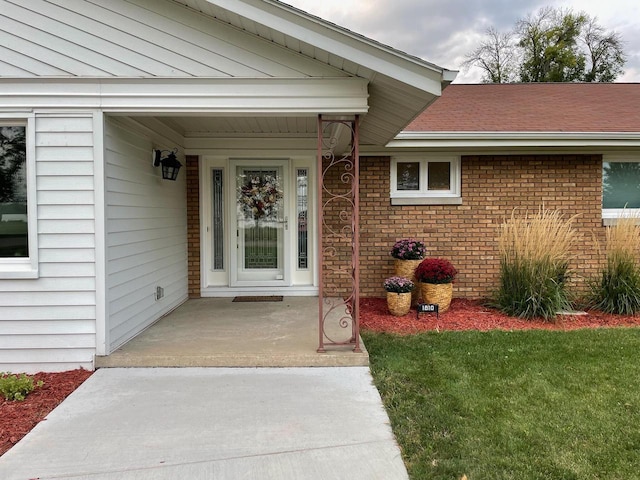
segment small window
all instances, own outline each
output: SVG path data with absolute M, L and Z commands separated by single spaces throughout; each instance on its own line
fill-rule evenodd
M 406 158 L 393 158 L 391 162 L 391 198 L 392 204 L 400 205 L 417 204 L 461 204 L 460 189 L 460 158 L 452 156 L 434 157 L 416 159 Z
M 640 159 L 629 156 L 606 156 L 603 162 L 602 181 L 602 204 L 603 218 L 616 218 L 622 215 L 625 210 L 628 212 L 640 212 Z
M 36 234 L 35 227 L 35 200 L 33 174 L 32 156 L 29 151 L 30 133 L 26 120 L 0 119 L 0 278 L 34 278 L 37 274 L 37 249 L 35 245 Z
M 420 162 L 398 162 L 396 167 L 397 171 L 397 179 L 396 183 L 398 191 L 420 191 Z
M 427 165 L 428 191 L 451 191 L 451 162 L 428 162 Z

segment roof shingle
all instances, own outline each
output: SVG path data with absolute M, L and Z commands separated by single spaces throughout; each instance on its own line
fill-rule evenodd
M 405 128 L 405 132 L 640 132 L 640 83 L 531 83 L 527 84 L 496 84 L 450 85 L 443 92 L 442 96 Z

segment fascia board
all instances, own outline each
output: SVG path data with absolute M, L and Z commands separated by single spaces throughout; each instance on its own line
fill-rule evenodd
M 258 114 L 271 115 L 364 114 L 368 112 L 368 82 L 363 79 L 351 77 L 319 78 L 256 78 L 252 79 L 230 78 L 183 78 L 161 79 L 117 78 L 39 78 L 30 79 L 0 78 L 0 110 L 27 108 L 97 108 L 109 113 L 163 113 L 186 112 L 194 114 L 219 114 L 231 115 Z
M 386 145 L 389 148 L 409 148 L 458 147 L 462 148 L 475 147 L 563 147 L 614 146 L 640 146 L 640 132 L 489 132 L 402 132 Z
M 255 22 L 336 55 L 414 87 L 436 95 L 441 95 L 442 83 L 451 82 L 456 72 L 447 70 L 369 39 L 343 28 L 307 14 L 302 11 L 281 3 L 268 0 L 206 0 L 207 2 L 230 11 Z

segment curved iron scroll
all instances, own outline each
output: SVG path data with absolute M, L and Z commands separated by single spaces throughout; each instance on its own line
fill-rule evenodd
M 359 317 L 359 153 L 358 116 L 348 120 L 340 119 L 328 119 L 318 116 L 318 204 L 319 286 L 319 353 L 325 352 L 327 346 L 351 345 L 355 352 L 360 352 Z M 348 144 L 340 140 L 349 139 Z

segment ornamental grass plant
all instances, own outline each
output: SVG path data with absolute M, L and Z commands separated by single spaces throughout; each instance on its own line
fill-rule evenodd
M 574 216 L 566 220 L 559 211 L 541 208 L 536 214 L 518 215 L 514 208 L 511 218 L 501 225 L 498 243 L 500 259 L 500 276 L 498 288 L 494 294 L 493 305 L 507 314 L 524 318 L 543 318 L 551 321 L 560 311 L 571 310 L 572 306 L 567 286 L 572 247 L 577 239 L 577 234 L 573 226 Z
M 640 267 L 638 263 L 638 256 L 640 252 L 640 231 L 638 226 L 639 216 L 635 215 L 626 215 L 618 219 L 615 225 L 606 228 L 605 246 L 606 262 L 598 277 L 590 282 L 590 289 L 589 306 L 608 313 L 630 315 L 640 312 Z

